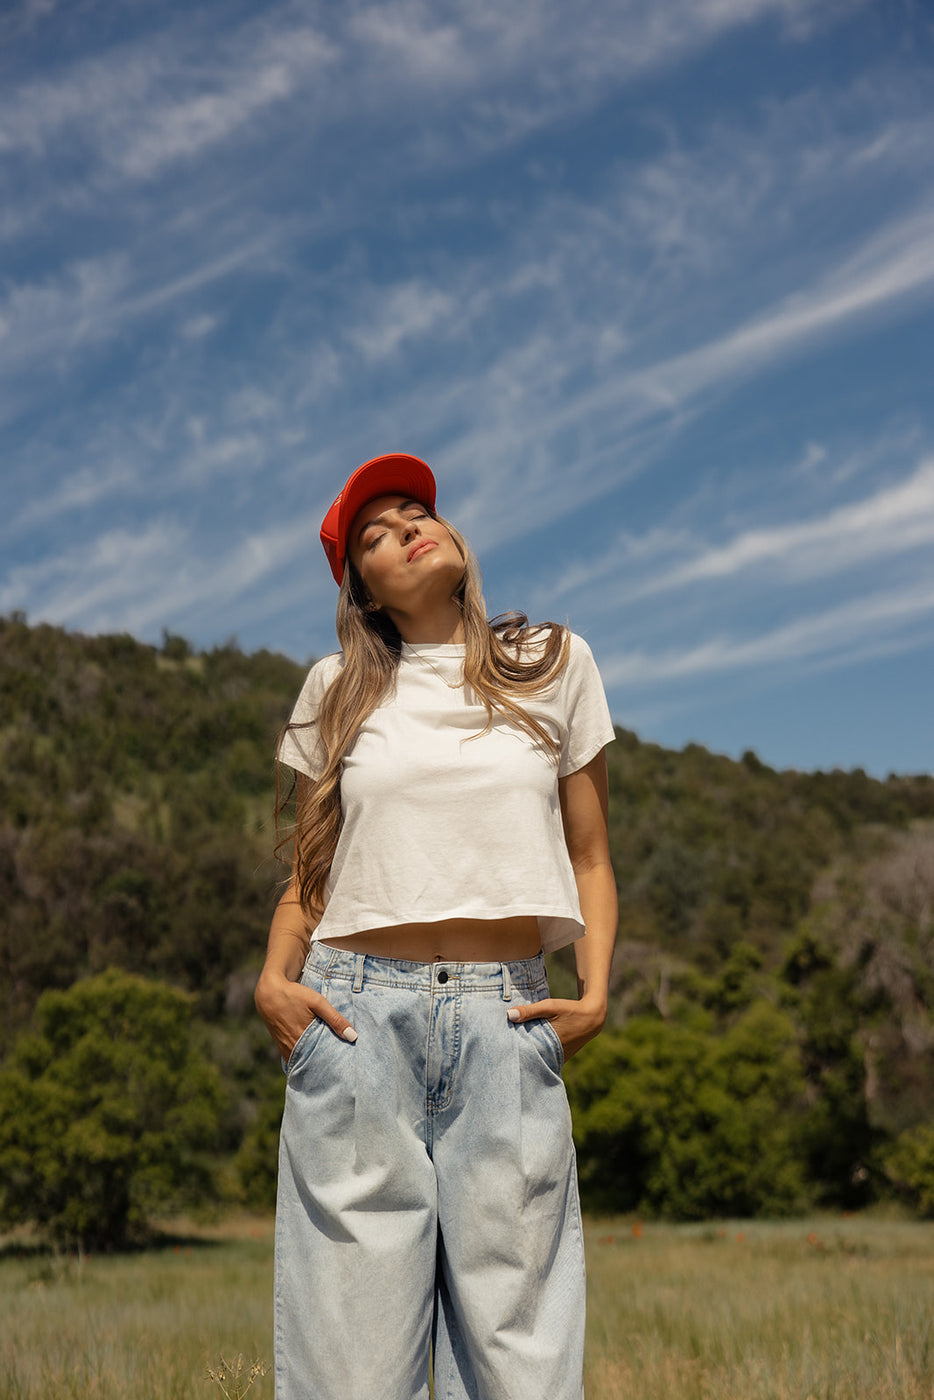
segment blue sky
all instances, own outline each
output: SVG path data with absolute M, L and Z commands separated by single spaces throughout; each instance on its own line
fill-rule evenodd
M 568 621 L 590 641 L 604 674 L 615 720 L 674 748 L 693 740 L 734 756 L 750 748 L 775 767 L 931 771 L 934 653 L 934 16 L 921 0 L 587 0 L 388 0 L 384 3 L 144 3 L 140 0 L 18 0 L 0 15 L 0 609 L 90 632 L 121 630 L 158 642 L 165 627 L 204 647 L 232 638 L 304 658 L 333 649 L 334 587 L 316 536 L 323 513 L 348 471 L 377 452 L 406 449 L 429 459 L 439 480 L 439 507 L 466 531 L 482 561 L 488 606 Z

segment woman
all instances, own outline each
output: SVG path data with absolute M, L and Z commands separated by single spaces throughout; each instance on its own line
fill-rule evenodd
M 491 626 L 486 619 L 475 563 L 460 535 L 435 512 L 435 478 L 421 459 L 395 453 L 368 461 L 353 474 L 324 519 L 321 538 L 340 591 L 336 626 L 343 651 L 312 666 L 278 753 L 297 775 L 293 875 L 275 914 L 255 1002 L 283 1058 L 288 1080 L 281 1136 L 276 1264 L 277 1400 L 428 1400 L 430 1356 L 438 1400 L 581 1400 L 585 1271 L 576 1176 L 561 1064 L 601 1030 L 618 906 L 608 850 L 605 744 L 614 737 L 601 684 L 587 645 L 555 625 L 530 629 L 521 615 Z M 580 999 L 550 998 L 540 953 L 574 940 Z

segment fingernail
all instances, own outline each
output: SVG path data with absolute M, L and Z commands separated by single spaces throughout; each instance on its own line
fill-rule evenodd
M 342 1031 L 342 1036 L 347 1042 L 354 1043 L 358 1039 L 357 1033 L 353 1027 L 349 1026 Z
M 509 1020 L 515 1023 L 521 1021 L 521 1014 L 518 1008 L 510 1008 L 507 1014 Z

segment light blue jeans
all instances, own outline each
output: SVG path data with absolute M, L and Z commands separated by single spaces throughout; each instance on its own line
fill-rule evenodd
M 345 1043 L 320 1019 L 312 1022 L 292 1051 L 281 1134 L 276 1239 L 276 1400 L 428 1400 L 431 1349 L 436 1400 L 582 1400 L 584 1259 L 575 1162 L 559 1039 L 548 1021 L 509 1022 L 508 1007 L 548 996 L 542 957 L 507 963 L 417 963 L 354 954 L 317 943 L 309 955 L 301 981 L 324 994 L 359 1032 L 356 1044 Z

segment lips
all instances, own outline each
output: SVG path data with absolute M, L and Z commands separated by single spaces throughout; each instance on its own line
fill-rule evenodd
M 426 539 L 418 542 L 414 545 L 410 549 L 407 555 L 407 562 L 410 562 L 420 554 L 426 550 L 432 549 L 436 547 L 437 543 L 436 541 Z

